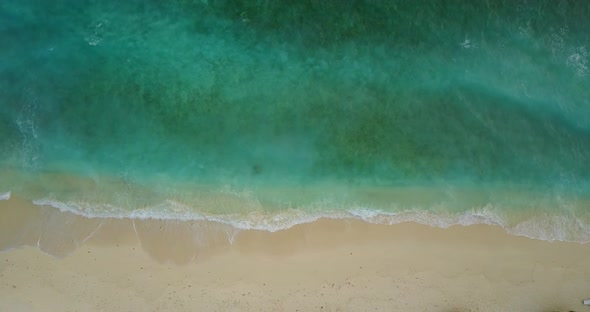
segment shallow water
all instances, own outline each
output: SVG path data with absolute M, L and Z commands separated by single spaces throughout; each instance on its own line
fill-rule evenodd
M 7 1 L 0 4 L 0 32 L 4 42 L 0 54 L 0 195 L 9 192 L 41 204 L 89 216 L 176 218 L 213 218 L 239 226 L 274 230 L 320 217 L 359 217 L 374 222 L 396 223 L 404 218 L 440 226 L 457 223 L 496 223 L 536 238 L 590 241 L 590 62 L 589 3 L 566 1 L 500 1 L 468 4 L 434 2 L 417 5 L 402 1 L 269 1 L 177 0 L 162 4 L 157 1 Z

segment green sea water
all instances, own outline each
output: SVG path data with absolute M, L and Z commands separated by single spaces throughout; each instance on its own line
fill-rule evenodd
M 500 224 L 513 233 L 545 239 L 590 241 L 590 20 L 590 3 L 583 1 L 430 1 L 358 0 L 270 0 L 73 1 L 8 0 L 0 2 L 0 193 L 16 195 L 41 204 L 89 216 L 173 218 L 206 218 L 242 227 L 274 230 L 321 217 L 358 217 L 373 222 L 415 221 L 435 225 L 483 223 Z

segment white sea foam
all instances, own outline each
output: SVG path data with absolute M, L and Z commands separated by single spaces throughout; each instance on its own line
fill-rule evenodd
M 572 54 L 568 56 L 566 62 L 567 66 L 571 68 L 575 71 L 576 75 L 580 77 L 584 77 L 588 76 L 589 70 L 589 54 L 583 46 L 576 49 Z
M 3 193 L 0 193 L 0 200 L 9 200 L 11 196 L 11 192 L 7 192 Z
M 509 234 L 550 241 L 568 241 L 582 243 L 590 243 L 590 225 L 573 216 L 539 215 L 516 223 L 490 205 L 473 209 L 462 213 L 440 212 L 427 211 L 422 209 L 409 209 L 393 212 L 357 207 L 346 210 L 308 209 L 293 209 L 277 212 L 268 212 L 258 211 L 245 214 L 216 214 L 195 212 L 191 207 L 171 200 L 167 200 L 161 204 L 125 212 L 118 208 L 109 204 L 67 203 L 46 199 L 32 201 L 37 205 L 54 207 L 63 212 L 69 212 L 89 218 L 120 218 L 192 221 L 209 221 L 229 225 L 239 230 L 257 230 L 274 232 L 287 229 L 300 224 L 310 223 L 322 218 L 333 219 L 359 219 L 369 223 L 390 225 L 408 222 L 413 222 L 434 227 L 445 228 L 456 225 L 466 226 L 480 224 L 493 225 L 503 227 Z

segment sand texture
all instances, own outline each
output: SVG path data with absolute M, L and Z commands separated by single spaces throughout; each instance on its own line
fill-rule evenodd
M 536 240 L 509 235 L 501 228 L 487 225 L 459 226 L 443 229 L 412 223 L 393 225 L 376 225 L 354 220 L 320 220 L 274 233 L 259 231 L 237 231 L 226 225 L 204 222 L 115 219 L 87 219 L 50 208 L 37 207 L 17 198 L 0 202 L 0 270 L 0 311 L 473 311 L 588 311 L 582 303 L 590 294 L 590 245 Z

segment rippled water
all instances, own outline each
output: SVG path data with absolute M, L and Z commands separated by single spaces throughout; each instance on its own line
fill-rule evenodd
M 590 3 L 569 1 L 422 2 L 364 0 L 250 1 L 197 0 L 155 1 L 59 1 L 7 0 L 0 3 L 0 31 L 3 43 L 0 52 L 0 192 L 87 216 L 175 218 L 210 218 L 239 226 L 274 230 L 321 217 L 358 217 L 374 222 L 394 223 L 409 220 L 442 226 L 458 223 L 490 223 L 503 225 L 513 232 L 540 238 L 590 241 L 590 32 Z

